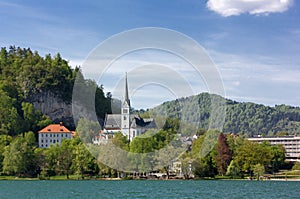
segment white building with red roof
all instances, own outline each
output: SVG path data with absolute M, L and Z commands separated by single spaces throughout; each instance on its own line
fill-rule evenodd
M 58 124 L 51 124 L 44 128 L 38 132 L 38 140 L 39 148 L 48 148 L 52 145 L 59 144 L 61 143 L 63 139 L 72 139 L 72 138 L 75 133 L 66 128 L 62 123 Z

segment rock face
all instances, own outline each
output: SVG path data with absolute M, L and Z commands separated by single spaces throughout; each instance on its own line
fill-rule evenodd
M 55 123 L 62 122 L 68 127 L 72 129 L 74 129 L 74 124 L 72 112 L 72 105 L 73 104 L 64 102 L 63 100 L 51 92 L 49 91 L 45 91 L 47 92 L 42 92 L 34 95 L 28 98 L 27 101 L 33 104 L 35 108 L 35 109 L 39 110 L 45 115 L 49 116 Z

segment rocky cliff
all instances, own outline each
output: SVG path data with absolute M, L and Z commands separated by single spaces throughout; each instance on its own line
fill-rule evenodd
M 68 127 L 72 129 L 74 129 L 74 124 L 72 112 L 72 104 L 64 101 L 61 98 L 49 91 L 45 91 L 47 92 L 41 92 L 30 97 L 26 100 L 34 105 L 35 109 L 39 110 L 44 114 L 50 117 L 55 123 L 62 122 Z

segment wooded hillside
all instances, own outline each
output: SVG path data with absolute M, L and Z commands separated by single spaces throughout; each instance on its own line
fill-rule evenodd
M 271 135 L 287 133 L 292 134 L 300 133 L 300 108 L 286 105 L 278 105 L 273 107 L 247 102 L 237 102 L 229 99 L 225 99 L 219 96 L 213 95 L 206 93 L 202 93 L 198 95 L 179 99 L 172 101 L 166 102 L 154 109 L 157 112 L 166 112 L 166 115 L 181 119 L 184 110 L 185 120 L 191 123 L 199 123 L 199 128 L 208 129 L 211 116 L 212 107 L 211 106 L 211 100 L 212 96 L 220 100 L 224 100 L 226 105 L 226 116 L 223 128 L 223 132 L 230 133 L 237 133 L 244 134 L 251 137 L 251 136 L 259 134 Z
M 49 53 L 45 57 L 41 57 L 38 52 L 23 48 L 12 46 L 7 49 L 1 47 L 0 59 L 0 134 L 15 135 L 29 131 L 36 132 L 49 123 L 63 121 L 69 128 L 74 129 L 74 124 L 71 107 L 73 87 L 76 76 L 80 75 L 83 86 L 92 86 L 96 87 L 96 113 L 100 119 L 104 118 L 105 113 L 111 112 L 110 103 L 110 94 L 107 98 L 103 91 L 103 87 L 97 85 L 93 80 L 85 80 L 80 71 L 80 68 L 71 68 L 67 61 L 63 59 L 59 53 L 52 57 Z

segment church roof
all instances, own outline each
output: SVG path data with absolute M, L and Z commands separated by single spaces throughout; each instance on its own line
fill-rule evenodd
M 119 114 L 107 114 L 106 117 L 104 125 L 104 126 L 107 130 L 108 128 L 111 129 L 121 128 L 121 116 L 123 115 Z
M 153 118 L 150 118 L 144 119 L 139 116 L 134 116 L 133 120 L 130 121 L 132 121 L 131 124 L 131 128 L 138 128 L 136 127 L 142 128 L 140 127 L 149 128 L 156 128 L 156 125 Z
M 156 128 L 156 124 L 154 120 L 155 119 L 150 118 L 144 119 L 137 115 L 131 115 L 130 118 L 130 127 L 133 128 Z M 121 123 L 122 115 L 120 114 L 107 114 L 106 117 L 104 125 L 105 130 L 106 129 L 121 129 Z

